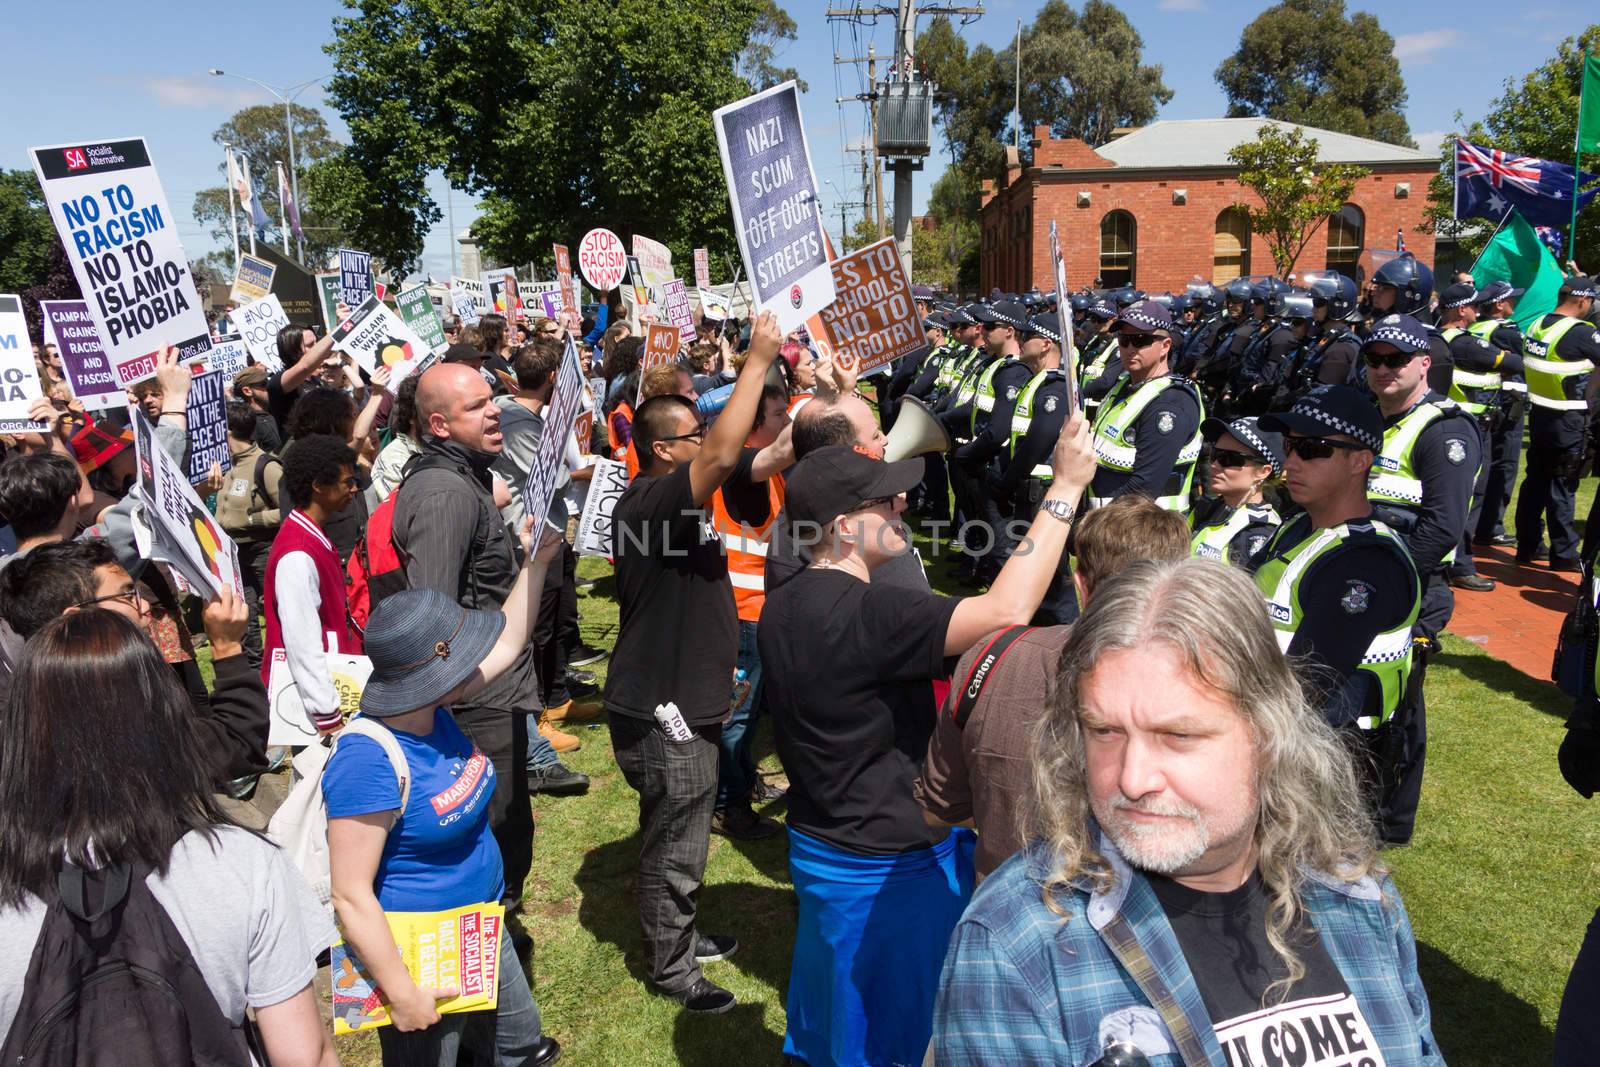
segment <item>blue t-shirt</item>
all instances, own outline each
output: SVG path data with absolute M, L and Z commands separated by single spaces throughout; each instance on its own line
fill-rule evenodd
M 424 736 L 393 729 L 410 768 L 411 784 L 408 805 L 388 834 L 375 879 L 375 893 L 384 910 L 407 912 L 446 910 L 501 899 L 505 882 L 499 849 L 489 827 L 489 802 L 496 783 L 492 764 L 462 732 L 447 708 L 436 708 L 432 731 Z M 378 743 L 364 736 L 343 736 L 320 782 L 330 819 L 397 810 L 400 806 L 399 786 L 392 765 Z

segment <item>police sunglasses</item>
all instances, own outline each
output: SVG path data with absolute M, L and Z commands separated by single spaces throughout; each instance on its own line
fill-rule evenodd
M 1365 446 L 1352 442 L 1341 441 L 1323 437 L 1291 437 L 1285 437 L 1284 443 L 1287 452 L 1307 461 L 1325 459 L 1333 455 L 1336 450 L 1356 451 L 1365 449 Z
M 1116 338 L 1119 345 L 1128 346 L 1142 349 L 1148 347 L 1165 336 L 1160 334 L 1146 333 L 1118 332 Z
M 1368 368 L 1375 369 L 1379 367 L 1385 367 L 1392 370 L 1397 370 L 1403 368 L 1413 360 L 1416 354 L 1415 352 L 1409 353 L 1400 352 L 1381 355 L 1370 351 L 1362 353 L 1363 361 Z
M 1231 449 L 1218 449 L 1213 452 L 1212 462 L 1218 466 L 1228 469 L 1235 469 L 1264 462 L 1253 454 Z

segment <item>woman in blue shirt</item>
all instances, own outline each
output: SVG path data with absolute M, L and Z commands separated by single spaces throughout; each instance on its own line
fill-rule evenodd
M 378 1032 L 385 1063 L 425 1063 L 452 1067 L 465 1040 L 486 1063 L 545 1065 L 559 1057 L 559 1044 L 541 1033 L 539 1012 L 508 935 L 501 938 L 498 1010 L 439 1016 L 436 1001 L 457 991 L 418 987 L 403 965 L 384 912 L 434 912 L 500 900 L 505 886 L 500 853 L 489 826 L 489 801 L 495 787 L 493 766 L 457 726 L 449 706 L 474 694 L 510 667 L 531 637 L 547 566 L 561 539 L 548 532 L 536 555 L 530 552 L 530 523 L 521 536 L 525 562 L 501 613 L 466 610 L 436 590 L 409 590 L 386 597 L 373 613 L 366 634 L 366 650 L 374 669 L 360 701 L 363 717 L 380 720 L 395 736 L 408 764 L 409 792 L 402 811 L 402 790 L 382 745 L 354 734 L 341 739 L 321 781 L 327 809 L 333 904 L 347 940 L 368 967 L 388 1003 L 393 1025 Z

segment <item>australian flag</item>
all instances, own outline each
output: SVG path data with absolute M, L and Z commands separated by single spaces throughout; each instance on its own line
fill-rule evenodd
M 1564 226 L 1571 222 L 1574 187 L 1574 167 L 1558 162 L 1516 155 L 1503 149 L 1486 148 L 1458 139 L 1455 154 L 1455 214 L 1458 219 L 1480 217 L 1498 223 L 1513 205 L 1531 225 Z M 1600 189 L 1588 188 L 1578 193 L 1578 206 L 1581 211 Z M 1588 172 L 1580 172 L 1579 185 L 1588 185 L 1600 179 Z

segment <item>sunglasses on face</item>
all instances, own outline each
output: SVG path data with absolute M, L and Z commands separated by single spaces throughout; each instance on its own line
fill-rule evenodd
M 1116 335 L 1118 344 L 1127 347 L 1144 348 L 1148 347 L 1157 341 L 1163 338 L 1161 334 L 1120 332 Z
M 1399 352 L 1388 354 L 1379 354 L 1375 352 L 1369 351 L 1363 353 L 1363 360 L 1367 367 L 1373 369 L 1383 367 L 1394 370 L 1401 369 L 1411 362 L 1417 353 L 1407 353 Z
M 1324 437 L 1286 437 L 1285 442 L 1286 451 L 1304 460 L 1320 460 L 1332 456 L 1336 450 L 1356 451 L 1366 447 L 1355 443 L 1336 440 Z
M 1217 465 L 1226 469 L 1236 469 L 1258 463 L 1258 459 L 1251 454 L 1231 449 L 1217 449 L 1213 455 L 1213 462 Z
M 703 425 L 685 434 L 670 436 L 657 439 L 662 442 L 668 442 L 684 440 L 691 440 L 702 441 L 706 435 L 707 431 Z

